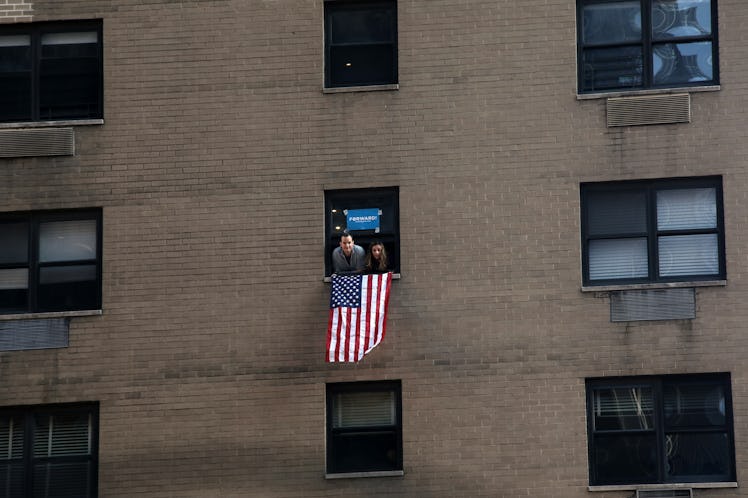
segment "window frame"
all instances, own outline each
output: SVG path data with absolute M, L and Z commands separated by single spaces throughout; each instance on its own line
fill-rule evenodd
M 94 19 L 90 20 L 64 21 L 49 21 L 0 25 L 0 36 L 25 35 L 30 36 L 30 49 L 31 67 L 29 72 L 30 82 L 30 112 L 28 118 L 7 118 L 0 113 L 0 123 L 32 123 L 100 120 L 104 118 L 103 102 L 103 23 L 101 19 Z M 41 88 L 42 36 L 47 34 L 79 32 L 81 31 L 96 32 L 97 40 L 97 51 L 96 56 L 98 69 L 96 91 L 96 112 L 89 112 L 87 116 L 73 117 L 46 117 L 41 115 Z
M 96 498 L 98 494 L 99 426 L 99 402 L 74 403 L 4 407 L 0 408 L 0 417 L 14 417 L 21 418 L 23 422 L 23 447 L 20 462 L 23 466 L 23 496 L 32 498 L 34 490 L 34 482 L 33 467 L 39 462 L 63 462 L 67 463 L 86 462 L 90 463 L 90 477 L 87 498 Z M 63 415 L 86 415 L 90 418 L 89 435 L 90 453 L 86 455 L 39 456 L 34 455 L 35 419 L 40 416 L 61 416 Z
M 589 486 L 619 486 L 653 484 L 667 484 L 729 482 L 736 482 L 736 468 L 731 377 L 729 373 L 703 373 L 699 374 L 678 374 L 674 375 L 597 378 L 585 379 L 588 447 Z M 656 479 L 607 480 L 600 476 L 595 466 L 595 444 L 597 439 L 612 436 L 647 432 L 653 434 L 657 460 Z M 727 450 L 730 460 L 728 473 L 723 475 L 709 475 L 683 476 L 679 478 L 668 479 L 666 475 L 666 434 L 701 434 L 706 433 L 725 434 L 727 439 Z M 668 386 L 683 386 L 688 385 L 712 385 L 722 387 L 725 398 L 725 420 L 722 428 L 702 426 L 676 427 L 668 427 L 665 421 L 664 396 L 664 388 Z M 653 390 L 653 428 L 649 430 L 643 429 L 618 429 L 596 430 L 594 410 L 596 391 L 608 389 L 647 387 Z
M 26 314 L 37 313 L 101 310 L 102 303 L 102 209 L 78 209 L 59 211 L 39 211 L 0 213 L 0 225 L 7 223 L 27 223 L 27 258 L 26 262 L 0 263 L 0 270 L 28 268 L 28 283 L 25 309 L 0 309 L 0 315 Z M 43 268 L 83 265 L 95 265 L 95 277 L 96 293 L 94 297 L 95 303 L 93 307 L 70 306 L 63 309 L 41 306 L 39 301 L 40 271 Z M 39 249 L 40 245 L 40 225 L 49 222 L 78 221 L 82 220 L 93 220 L 96 224 L 96 260 L 88 259 L 45 262 L 40 261 Z
M 710 0 L 711 28 L 711 34 L 698 36 L 684 36 L 655 40 L 652 29 L 652 7 L 654 0 L 634 0 L 639 3 L 641 15 L 641 38 L 636 41 L 597 43 L 584 43 L 584 26 L 583 13 L 584 7 L 591 5 L 617 3 L 623 0 L 577 0 L 577 55 L 578 95 L 589 94 L 664 89 L 698 87 L 719 85 L 720 78 L 719 73 L 718 18 L 717 0 Z M 712 79 L 704 81 L 657 84 L 653 81 L 655 76 L 652 60 L 655 46 L 671 43 L 688 43 L 691 42 L 710 42 L 712 46 Z M 584 52 L 590 49 L 622 48 L 625 47 L 641 47 L 642 63 L 641 84 L 634 86 L 619 86 L 599 89 L 593 88 L 585 88 L 585 75 Z
M 348 226 L 335 231 L 333 210 L 341 203 L 355 202 L 363 198 L 367 199 L 357 204 L 363 208 L 369 207 L 388 208 L 393 209 L 392 231 L 379 233 L 368 231 L 352 230 L 351 234 L 356 245 L 360 245 L 368 253 L 368 245 L 375 240 L 383 243 L 387 252 L 388 262 L 393 273 L 400 273 L 400 232 L 399 187 L 382 187 L 347 189 L 325 190 L 324 194 L 325 202 L 325 276 L 329 277 L 332 273 L 332 253 L 339 245 L 340 235 Z M 381 206 L 367 206 L 380 200 L 388 204 Z M 351 209 L 357 209 L 354 205 Z
M 398 43 L 397 0 L 325 0 L 324 6 L 324 88 L 329 89 L 359 87 L 368 87 L 398 84 Z M 392 57 L 392 68 L 387 78 L 377 81 L 349 83 L 334 81 L 333 69 L 332 65 L 333 59 L 332 51 L 336 48 L 345 47 L 358 47 L 383 46 L 391 45 Z M 386 42 L 347 42 L 335 43 L 332 39 L 332 17 L 335 13 L 343 11 L 363 11 L 373 9 L 390 11 L 392 39 Z
M 332 383 L 326 384 L 326 475 L 331 476 L 338 474 L 364 474 L 401 473 L 403 469 L 402 409 L 402 388 L 400 380 L 391 380 L 389 381 L 369 381 Z M 335 462 L 336 450 L 335 437 L 340 434 L 351 434 L 370 433 L 373 432 L 386 432 L 395 438 L 396 449 L 397 453 L 393 468 L 352 468 L 347 469 L 338 467 Z M 395 424 L 386 426 L 372 426 L 348 428 L 333 428 L 334 399 L 336 394 L 353 393 L 359 393 L 378 392 L 392 392 L 394 397 L 394 405 Z
M 722 181 L 722 176 L 677 178 L 606 182 L 585 182 L 580 184 L 581 241 L 582 247 L 582 274 L 583 286 L 596 287 L 614 285 L 645 284 L 661 284 L 679 282 L 721 281 L 726 279 L 724 208 Z M 684 189 L 691 188 L 715 188 L 716 227 L 712 229 L 659 230 L 657 226 L 657 209 L 656 196 L 658 191 Z M 659 276 L 659 259 L 658 238 L 670 235 L 691 235 L 713 233 L 717 235 L 718 274 Z M 642 191 L 646 197 L 646 233 L 629 234 L 612 232 L 593 236 L 589 235 L 589 194 L 605 192 L 635 192 Z M 595 240 L 633 238 L 646 237 L 647 242 L 648 272 L 646 277 L 632 278 L 598 279 L 594 280 L 590 279 L 590 241 Z

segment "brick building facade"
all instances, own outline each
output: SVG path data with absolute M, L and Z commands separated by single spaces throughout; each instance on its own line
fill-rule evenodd
M 748 11 L 741 0 L 681 0 L 671 13 L 698 32 L 657 37 L 659 2 L 431 0 L 354 2 L 311 0 L 0 1 L 0 99 L 6 109 L 20 101 L 17 118 L 0 109 L 0 225 L 7 250 L 0 249 L 0 401 L 0 475 L 7 496 L 27 496 L 46 485 L 51 498 L 67 486 L 101 497 L 554 497 L 559 498 L 653 496 L 748 496 L 742 481 L 748 465 L 747 264 L 742 249 L 748 216 L 745 123 Z M 388 212 L 398 220 L 388 243 L 398 254 L 385 341 L 359 363 L 325 363 L 330 251 L 338 235 L 325 208 L 336 195 L 369 195 L 373 189 L 396 196 Z M 392 467 L 335 471 L 336 429 L 346 428 L 346 403 L 393 408 L 385 418 L 396 426 Z M 629 16 L 632 3 L 642 36 L 588 33 L 582 24 Z M 44 85 L 52 78 L 88 78 L 86 110 L 65 108 L 64 84 Z M 613 66 L 614 83 L 602 79 L 603 53 L 632 47 L 645 55 Z M 384 72 L 347 74 L 369 61 L 357 36 L 376 38 L 366 49 L 390 61 Z M 677 60 L 681 72 L 663 76 L 663 49 L 698 50 Z M 85 436 L 80 448 L 57 451 L 56 426 Z M 339 41 L 332 30 L 337 14 L 343 22 Z M 362 19 L 380 24 L 368 30 L 355 23 Z M 36 452 L 44 433 L 49 450 Z M 59 53 L 54 44 L 81 48 Z M 69 58 L 61 70 L 50 59 Z M 367 396 L 378 389 L 394 397 Z

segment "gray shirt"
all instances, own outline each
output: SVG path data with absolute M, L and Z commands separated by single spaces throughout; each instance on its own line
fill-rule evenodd
M 363 248 L 354 244 L 350 257 L 350 263 L 346 258 L 341 247 L 337 247 L 333 252 L 332 257 L 333 269 L 333 273 L 340 274 L 355 274 L 363 272 L 365 265 L 365 252 Z

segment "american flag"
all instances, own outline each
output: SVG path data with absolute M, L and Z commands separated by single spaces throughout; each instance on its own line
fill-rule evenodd
M 327 362 L 357 362 L 381 342 L 385 334 L 387 312 L 392 273 L 370 275 L 333 275 L 327 338 Z

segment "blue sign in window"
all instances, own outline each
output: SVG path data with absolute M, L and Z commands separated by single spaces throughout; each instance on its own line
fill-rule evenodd
M 378 234 L 380 226 L 379 220 L 380 216 L 380 210 L 377 208 L 370 208 L 368 209 L 351 209 L 346 211 L 346 221 L 348 230 L 373 230 Z

